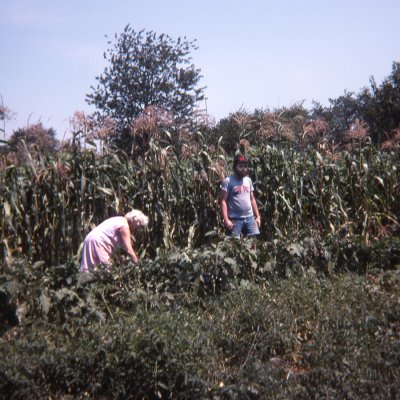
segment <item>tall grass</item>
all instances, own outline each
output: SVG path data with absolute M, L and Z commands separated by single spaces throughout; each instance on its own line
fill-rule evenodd
M 153 144 L 148 151 L 134 159 L 121 151 L 99 155 L 92 151 L 75 149 L 69 152 L 61 152 L 52 157 L 31 154 L 25 147 L 24 163 L 10 163 L 6 155 L 2 155 L 0 176 L 1 196 L 0 215 L 2 259 L 19 252 L 30 257 L 33 261 L 42 260 L 51 265 L 63 262 L 77 253 L 80 244 L 92 225 L 116 214 L 123 214 L 131 208 L 139 208 L 150 217 L 149 232 L 135 239 L 140 253 L 154 255 L 163 249 L 200 245 L 216 235 L 223 235 L 219 213 L 219 183 L 228 172 L 232 160 L 220 148 L 216 150 L 206 145 L 199 133 L 197 143 L 184 146 L 185 152 L 172 145 L 164 147 Z M 249 150 L 250 173 L 255 185 L 255 193 L 262 216 L 262 239 L 267 240 L 282 236 L 295 235 L 304 230 L 317 230 L 320 235 L 359 236 L 367 243 L 371 240 L 398 232 L 399 228 L 400 164 L 398 151 L 382 152 L 367 144 L 355 152 L 343 152 L 335 159 L 313 148 L 298 149 L 276 145 L 265 145 Z
M 391 234 L 399 229 L 400 208 L 397 200 L 400 193 L 399 178 L 399 153 L 386 153 L 378 151 L 370 146 L 366 146 L 358 153 L 343 153 L 335 160 L 322 155 L 315 149 L 298 150 L 265 146 L 252 160 L 253 174 L 256 186 L 256 195 L 264 216 L 264 232 L 269 232 L 269 239 L 279 235 L 287 236 L 309 227 L 320 231 L 323 236 L 331 234 L 360 235 L 365 242 Z

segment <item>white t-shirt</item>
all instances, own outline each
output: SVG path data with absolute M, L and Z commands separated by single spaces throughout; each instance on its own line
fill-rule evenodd
M 223 180 L 220 187 L 222 190 L 228 193 L 227 206 L 228 204 L 228 214 L 229 218 L 246 218 L 254 216 L 251 203 L 250 196 L 251 192 L 254 191 L 252 180 L 247 176 L 240 179 L 233 174 Z

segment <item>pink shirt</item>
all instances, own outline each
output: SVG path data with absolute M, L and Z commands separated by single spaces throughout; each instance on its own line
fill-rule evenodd
M 82 250 L 82 254 L 80 267 L 81 271 L 95 271 L 99 265 L 104 265 L 107 271 L 109 269 L 112 252 L 118 247 L 122 247 L 122 243 L 121 239 L 120 230 L 123 227 L 128 226 L 128 222 L 125 217 L 118 216 L 107 219 L 95 228 L 86 236 Z

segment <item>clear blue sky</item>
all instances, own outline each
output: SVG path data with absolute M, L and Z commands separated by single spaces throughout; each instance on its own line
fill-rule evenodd
M 207 86 L 206 92 L 208 112 L 218 120 L 242 108 L 252 112 L 255 108 L 272 109 L 282 106 L 289 106 L 304 99 L 306 107 L 311 107 L 312 99 L 328 106 L 328 99 L 342 95 L 345 90 L 357 92 L 368 84 L 371 76 L 379 83 L 391 73 L 393 61 L 400 61 L 399 19 L 400 0 L 204 0 L 198 1 L 178 0 L 0 0 L 0 93 L 4 104 L 15 113 L 13 120 L 5 122 L 7 137 L 14 130 L 41 121 L 46 128 L 55 127 L 60 139 L 67 130 L 69 118 L 77 111 L 93 112 L 85 101 L 85 96 L 106 66 L 103 53 L 108 47 L 105 35 L 112 37 L 128 24 L 138 31 L 143 29 L 166 34 L 176 39 L 185 36 L 189 40 L 197 39 L 199 49 L 192 53 L 194 65 L 202 70 L 201 86 Z

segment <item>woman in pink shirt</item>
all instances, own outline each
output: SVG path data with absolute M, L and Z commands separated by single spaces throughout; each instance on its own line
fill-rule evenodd
M 118 216 L 107 219 L 91 231 L 85 238 L 82 250 L 80 269 L 82 271 L 92 271 L 96 270 L 98 266 L 104 266 L 106 270 L 109 270 L 111 263 L 111 257 L 114 250 L 120 247 L 124 248 L 133 262 L 138 263 L 138 258 L 132 246 L 131 239 L 131 233 L 143 226 L 148 225 L 148 217 L 138 210 L 134 209 L 124 216 Z

